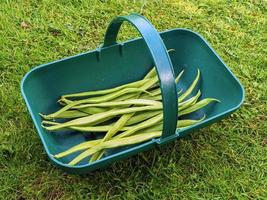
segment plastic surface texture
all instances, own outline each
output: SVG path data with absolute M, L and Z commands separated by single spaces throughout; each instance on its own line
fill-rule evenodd
M 151 24 L 144 18 L 138 15 L 133 14 L 129 16 L 116 18 L 109 26 L 102 48 L 36 67 L 27 73 L 22 81 L 21 88 L 23 96 L 44 147 L 52 163 L 70 173 L 85 173 L 108 165 L 113 162 L 148 149 L 156 145 L 167 143 L 192 131 L 208 125 L 225 117 L 239 108 L 244 99 L 244 92 L 243 88 L 237 79 L 206 41 L 198 34 L 186 29 L 173 29 L 158 34 Z M 162 138 L 156 139 L 136 145 L 109 150 L 102 159 L 90 164 L 87 159 L 75 166 L 70 166 L 66 164 L 74 158 L 76 154 L 57 160 L 51 156 L 82 142 L 90 140 L 89 134 L 72 131 L 60 132 L 48 132 L 41 127 L 41 118 L 38 113 L 48 114 L 57 110 L 59 106 L 56 102 L 62 94 L 110 88 L 119 85 L 142 79 L 149 70 L 155 65 L 160 79 L 164 107 L 164 129 Z M 189 128 L 181 129 L 178 133 L 174 130 L 177 118 L 177 102 L 173 72 L 176 77 L 183 68 L 185 72 L 177 87 L 179 89 L 187 88 L 195 77 L 198 67 L 201 72 L 201 80 L 198 87 L 202 92 L 201 98 L 211 97 L 219 99 L 221 103 L 208 106 L 201 110 L 192 114 L 190 118 L 197 118 L 205 112 L 207 119 Z M 116 39 L 122 21 L 127 21 L 134 25 L 143 38 L 136 39 L 117 44 Z M 170 53 L 170 58 L 165 49 L 176 49 Z

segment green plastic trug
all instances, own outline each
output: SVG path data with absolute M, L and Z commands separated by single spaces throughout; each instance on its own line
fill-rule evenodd
M 190 132 L 217 121 L 238 109 L 244 99 L 244 90 L 238 80 L 206 41 L 198 34 L 186 29 L 173 29 L 158 34 L 153 26 L 143 16 L 133 15 L 115 18 L 109 26 L 102 48 L 36 67 L 27 73 L 23 79 L 21 85 L 22 93 L 45 150 L 53 164 L 70 173 L 87 173 L 92 170 L 106 166 L 113 162 L 151 148 L 156 145 L 163 144 L 184 136 Z M 81 132 L 67 133 L 50 133 L 42 128 L 41 119 L 38 113 L 52 113 L 59 109 L 59 105 L 55 104 L 61 95 L 80 92 L 106 89 L 142 79 L 153 66 L 155 66 L 160 82 L 163 105 L 163 132 L 161 138 L 149 140 L 141 144 L 108 150 L 102 159 L 90 164 L 86 160 L 81 162 L 76 166 L 66 165 L 79 154 L 67 156 L 59 160 L 55 159 L 52 155 L 62 152 L 80 143 L 91 140 Z M 195 112 L 191 117 L 198 119 L 205 111 L 206 119 L 190 127 L 176 132 L 177 114 L 177 90 L 186 90 L 194 80 L 198 67 L 202 73 L 197 88 L 201 90 L 202 95 L 199 100 L 209 97 L 219 99 L 221 103 L 214 105 L 209 105 L 202 109 Z M 127 41 L 121 44 L 116 44 L 116 38 L 122 21 L 127 21 L 137 29 L 142 37 L 134 40 Z M 174 78 L 185 68 L 185 73 L 176 87 Z M 175 49 L 169 56 L 166 49 Z M 195 95 L 197 91 L 193 91 L 189 98 Z

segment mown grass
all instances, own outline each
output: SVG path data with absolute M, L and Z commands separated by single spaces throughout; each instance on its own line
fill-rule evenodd
M 267 199 L 267 92 L 266 21 L 267 5 L 266 1 L 226 1 L 212 0 L 196 1 L 190 0 L 180 1 L 176 0 L 152 1 L 129 1 L 45 0 L 41 1 L 21 0 L 12 1 L 2 0 L 0 4 L 0 161 L 0 199 L 147 199 Z M 226 119 L 209 127 L 197 131 L 187 138 L 116 163 L 107 169 L 82 176 L 68 175 L 51 165 L 46 156 L 20 94 L 20 82 L 24 74 L 30 69 L 37 65 L 79 53 L 94 49 L 102 42 L 104 33 L 109 21 L 118 15 L 122 15 L 134 12 L 143 13 L 155 26 L 159 31 L 177 27 L 189 28 L 203 35 L 210 43 L 244 85 L 246 92 L 246 100 L 241 109 Z M 133 38 L 137 35 L 131 28 L 125 27 L 121 39 Z

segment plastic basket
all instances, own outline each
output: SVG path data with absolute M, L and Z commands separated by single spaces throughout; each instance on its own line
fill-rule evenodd
M 173 29 L 158 33 L 148 20 L 142 16 L 135 14 L 115 18 L 110 24 L 105 35 L 104 44 L 98 49 L 36 67 L 27 73 L 23 79 L 21 85 L 22 94 L 46 152 L 52 163 L 70 173 L 85 173 L 108 165 L 113 162 L 151 148 L 174 140 L 185 135 L 194 130 L 206 126 L 223 118 L 238 109 L 244 99 L 244 91 L 241 84 L 207 42 L 198 34 L 192 31 L 184 29 Z M 57 160 L 52 155 L 65 150 L 75 145 L 90 139 L 86 134 L 77 132 L 73 133 L 50 133 L 41 127 L 41 118 L 38 113 L 50 113 L 56 111 L 59 107 L 56 102 L 61 95 L 71 93 L 109 88 L 141 79 L 155 65 L 160 82 L 163 105 L 163 131 L 161 137 L 144 143 L 128 147 L 109 150 L 102 159 L 90 164 L 87 159 L 76 166 L 66 165 L 76 154 Z M 213 106 L 209 106 L 199 111 L 194 113 L 192 117 L 198 117 L 203 111 L 207 115 L 205 120 L 189 128 L 176 131 L 177 115 L 177 88 L 187 88 L 194 78 L 198 67 L 201 72 L 202 82 L 198 85 L 203 94 L 200 98 L 211 97 L 218 99 L 222 102 Z M 122 43 L 117 43 L 116 38 L 121 25 L 125 20 L 136 28 L 142 37 Z M 182 69 L 185 69 L 185 74 L 177 87 L 174 79 Z M 169 56 L 166 49 L 175 49 Z

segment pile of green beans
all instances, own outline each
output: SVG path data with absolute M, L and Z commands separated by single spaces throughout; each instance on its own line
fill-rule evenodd
M 40 114 L 43 118 L 42 125 L 46 130 L 51 131 L 72 130 L 79 131 L 90 134 L 95 134 L 104 133 L 104 138 L 87 141 L 77 145 L 63 152 L 54 155 L 55 158 L 61 158 L 76 152 L 82 152 L 70 162 L 69 165 L 76 165 L 84 159 L 90 157 L 89 162 L 94 162 L 102 158 L 106 150 L 110 149 L 144 142 L 161 136 L 163 127 L 163 118 L 161 92 L 155 67 L 141 80 L 108 89 L 71 94 L 63 95 L 58 101 L 63 107 L 57 111 L 48 115 Z M 219 102 L 219 100 L 212 98 L 207 98 L 199 100 L 201 93 L 200 89 L 195 95 L 191 95 L 195 89 L 200 79 L 200 71 L 198 70 L 195 79 L 186 91 L 178 91 L 178 115 L 177 128 L 181 129 L 198 123 L 205 119 L 205 115 L 199 119 L 186 119 L 183 117 L 204 107 L 212 102 Z M 185 71 L 181 71 L 175 80 L 177 84 Z M 61 119 L 65 119 L 63 123 Z

